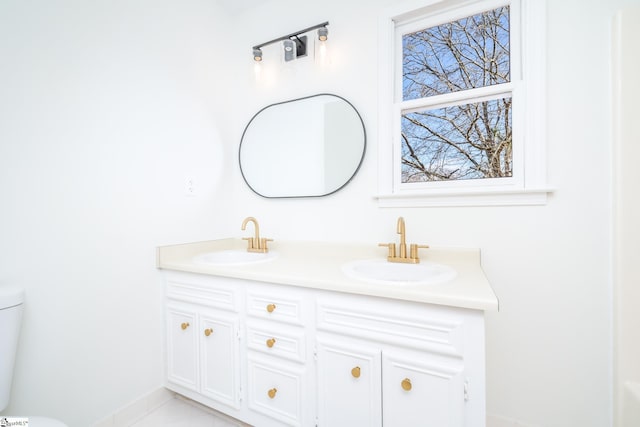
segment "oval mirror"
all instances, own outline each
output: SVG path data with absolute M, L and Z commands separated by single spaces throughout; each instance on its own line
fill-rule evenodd
M 239 160 L 242 175 L 249 187 L 257 194 L 269 198 L 300 197 L 316 197 L 331 194 L 345 186 L 357 172 L 363 159 L 366 143 L 364 124 L 357 110 L 344 98 L 330 94 L 320 94 L 266 106 L 250 120 L 243 133 L 239 150 Z

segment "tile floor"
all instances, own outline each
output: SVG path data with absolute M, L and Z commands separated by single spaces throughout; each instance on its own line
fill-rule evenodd
M 190 401 L 177 397 L 168 401 L 137 422 L 130 427 L 231 427 L 249 427 L 248 425 Z

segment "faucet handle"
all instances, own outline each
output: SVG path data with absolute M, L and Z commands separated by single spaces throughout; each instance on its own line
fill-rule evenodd
M 246 249 L 250 250 L 254 248 L 255 247 L 254 238 L 252 237 L 243 237 L 242 240 L 246 240 L 248 243 L 248 248 Z
M 390 243 L 379 243 L 378 246 L 383 247 L 388 247 L 388 258 L 395 258 L 396 256 L 396 244 L 392 242 Z
M 410 244 L 410 258 L 412 259 L 419 260 L 418 253 L 418 249 L 421 248 L 429 248 L 429 246 L 427 245 Z
M 273 241 L 273 239 L 269 238 L 260 238 L 260 239 L 256 248 L 261 250 L 264 252 L 268 252 L 267 242 Z

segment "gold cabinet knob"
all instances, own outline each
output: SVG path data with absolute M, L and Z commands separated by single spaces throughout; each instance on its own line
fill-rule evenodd
M 183 322 L 181 325 L 181 329 L 184 330 L 185 330 L 191 325 L 187 322 Z
M 266 310 L 270 313 L 271 313 L 276 309 L 276 305 L 274 304 L 269 304 L 266 306 Z
M 405 378 L 401 383 L 402 388 L 406 391 L 410 391 L 412 388 L 411 380 L 409 378 Z
M 267 347 L 272 348 L 274 345 L 276 341 L 275 338 L 271 338 L 267 340 L 266 339 L 266 343 Z
M 204 330 L 204 335 L 208 337 L 209 336 L 213 333 L 213 329 L 212 328 L 208 328 Z
M 355 378 L 359 378 L 361 373 L 361 370 L 359 366 L 355 366 L 351 371 L 351 375 Z
M 269 390 L 268 393 L 269 398 L 273 399 L 276 396 L 277 390 L 276 388 L 273 388 Z

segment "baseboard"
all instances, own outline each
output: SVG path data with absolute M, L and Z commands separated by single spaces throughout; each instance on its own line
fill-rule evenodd
M 526 424 L 522 422 L 517 420 L 495 415 L 487 415 L 487 420 L 486 427 L 538 427 L 530 424 Z
M 120 409 L 113 414 L 93 424 L 93 427 L 128 427 L 136 422 L 171 399 L 175 398 L 175 393 L 163 387 L 153 391 Z

